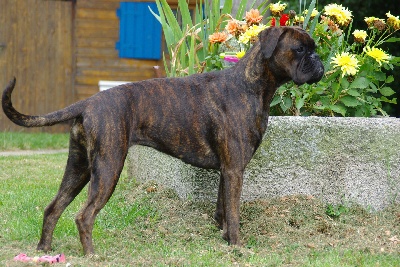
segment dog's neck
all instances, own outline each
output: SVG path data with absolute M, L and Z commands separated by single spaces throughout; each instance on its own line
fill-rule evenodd
M 260 80 L 264 80 L 264 71 L 265 67 L 263 66 L 262 57 L 261 47 L 258 41 L 252 48 L 248 53 L 238 64 L 243 66 L 244 71 L 244 75 L 245 81 L 254 85 L 260 82 Z
M 236 77 L 240 78 L 244 82 L 250 87 L 254 90 L 264 90 L 268 88 L 272 90 L 277 88 L 286 82 L 288 82 L 290 79 L 286 77 L 280 77 L 281 75 L 274 70 L 274 63 L 273 58 L 267 59 L 264 56 L 261 50 L 260 42 L 256 42 L 251 49 L 247 52 L 245 57 L 240 60 L 236 65 L 234 71 L 238 72 Z
M 241 83 L 245 83 L 247 89 L 252 91 L 263 98 L 265 104 L 269 106 L 269 104 L 272 99 L 275 92 L 279 86 L 284 84 L 278 80 L 271 70 L 270 64 L 269 63 L 262 53 L 261 48 L 260 42 L 256 42 L 250 50 L 246 54 L 246 56 L 239 61 L 234 68 L 233 71 L 237 72 L 236 78 L 240 80 Z

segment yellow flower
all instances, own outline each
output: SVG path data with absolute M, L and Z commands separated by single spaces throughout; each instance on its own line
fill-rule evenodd
M 335 64 L 334 67 L 340 67 L 342 72 L 342 78 L 346 75 L 355 75 L 357 72 L 359 67 L 358 65 L 358 61 L 354 54 L 351 54 L 347 52 L 344 52 L 340 54 L 336 54 L 334 58 L 333 56 L 331 64 Z
M 379 30 L 380 31 L 384 30 L 386 26 L 384 19 L 380 19 L 375 17 L 365 17 L 364 21 L 366 22 L 369 28 L 375 28 Z
M 255 40 L 260 32 L 268 27 L 269 26 L 261 25 L 251 25 L 244 33 L 239 36 L 239 42 L 246 44 L 250 42 Z
M 341 5 L 335 4 L 330 4 L 324 7 L 325 11 L 324 14 L 330 17 L 335 20 L 335 22 L 341 26 L 345 27 L 349 25 L 352 20 L 352 12 L 350 11 L 346 8 Z
M 360 43 L 364 43 L 366 39 L 367 35 L 367 32 L 363 30 L 355 30 L 353 33 L 353 35 L 355 39 L 356 42 Z
M 378 48 L 372 47 L 374 48 L 370 48 L 371 47 L 367 46 L 364 48 L 364 52 L 369 56 L 375 59 L 381 66 L 382 62 L 387 63 L 390 58 L 390 55 L 389 55 L 382 50 Z
M 239 59 L 243 57 L 245 55 L 245 51 L 241 51 L 236 53 L 237 58 L 239 58 Z
M 378 18 L 374 17 L 365 17 L 364 21 L 367 23 L 368 27 L 371 27 L 372 26 L 374 21 L 376 20 L 380 20 Z
M 314 8 L 312 12 L 311 13 L 310 19 L 311 17 L 311 19 L 315 17 L 319 13 L 317 9 Z M 304 16 L 307 16 L 308 12 L 308 9 L 305 9 L 303 13 Z
M 300 23 L 304 22 L 304 18 L 305 20 L 304 16 L 298 16 L 296 15 L 294 19 L 295 23 Z
M 276 17 L 280 17 L 285 8 L 286 8 L 287 4 L 281 4 L 279 0 L 279 2 L 275 4 L 270 4 L 270 10 L 272 14 L 272 16 Z
M 389 13 L 391 12 L 386 13 L 386 14 L 388 18 L 387 20 L 387 24 L 395 30 L 399 30 L 400 28 L 400 21 L 399 16 L 394 16 Z

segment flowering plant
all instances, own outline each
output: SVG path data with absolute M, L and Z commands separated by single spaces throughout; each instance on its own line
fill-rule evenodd
M 233 0 L 225 0 L 223 4 L 218 0 L 212 1 L 206 1 L 200 0 L 196 1 L 196 8 L 193 10 L 189 9 L 188 1 L 184 0 L 178 0 L 178 8 L 174 12 L 166 0 L 156 0 L 158 14 L 154 11 L 150 9 L 150 11 L 162 25 L 168 52 L 163 55 L 164 66 L 167 76 L 171 77 L 192 75 L 191 74 L 222 68 L 218 44 L 223 43 L 226 37 L 226 33 L 213 34 L 226 25 L 225 21 L 227 17 L 234 19 L 231 15 L 227 15 L 232 13 Z M 247 6 L 248 0 L 240 0 L 238 4 L 238 10 L 236 14 L 236 18 L 240 18 L 244 16 L 245 7 Z M 236 52 L 231 57 L 232 62 L 237 61 Z M 228 55 L 234 53 L 227 51 Z
M 388 115 L 382 108 L 382 102 L 396 104 L 397 99 L 392 97 L 396 92 L 389 86 L 394 80 L 393 76 L 386 76 L 386 70 L 392 69 L 400 63 L 399 58 L 391 55 L 380 47 L 386 42 L 399 42 L 400 38 L 395 38 L 391 36 L 400 29 L 400 19 L 386 12 L 387 20 L 372 17 L 365 19 L 366 25 L 365 29 L 352 30 L 352 12 L 341 5 L 331 3 L 313 17 L 311 16 L 308 24 L 304 26 L 312 35 L 317 44 L 317 51 L 324 63 L 326 73 L 324 77 L 318 84 L 297 86 L 293 84 L 287 84 L 279 88 L 271 104 L 275 114 L 335 116 L 339 115 L 346 116 L 365 116 Z
M 316 0 L 312 0 L 308 9 L 298 15 L 294 10 L 285 11 L 287 5 L 280 2 L 262 5 L 244 12 L 248 0 L 241 0 L 236 17 L 231 16 L 232 0 L 226 0 L 221 10 L 219 1 L 212 1 L 212 6 L 207 6 L 209 1 L 204 1 L 204 11 L 201 0 L 194 13 L 196 24 L 192 23 L 186 1 L 178 0 L 183 20 L 181 29 L 166 1 L 166 0 L 156 0 L 160 14 L 157 18 L 162 23 L 171 59 L 169 61 L 164 58 L 165 68 L 168 76 L 179 76 L 229 67 L 240 59 L 257 39 L 258 33 L 268 27 L 276 27 L 297 25 L 308 31 L 317 44 L 317 52 L 324 64 L 326 74 L 318 84 L 296 86 L 293 82 L 279 87 L 271 103 L 271 115 L 363 116 L 388 115 L 382 108 L 382 102 L 396 104 L 396 98 L 391 98 L 395 92 L 389 85 L 394 81 L 393 76 L 387 76 L 386 71 L 400 65 L 400 58 L 392 56 L 388 51 L 383 50 L 382 45 L 387 42 L 399 42 L 400 38 L 392 37 L 400 28 L 400 18 L 388 12 L 386 20 L 373 17 L 365 18 L 365 29 L 352 30 L 353 15 L 349 9 L 338 4 L 328 4 L 320 11 L 314 8 Z M 264 16 L 268 9 L 272 15 L 268 19 Z
M 388 12 L 386 20 L 372 17 L 365 18 L 366 28 L 352 30 L 352 24 L 353 16 L 351 11 L 339 4 L 329 4 L 319 11 L 314 8 L 316 1 L 312 1 L 309 9 L 298 15 L 292 10 L 285 14 L 286 5 L 279 2 L 269 5 L 271 16 L 268 23 L 262 25 L 263 17 L 256 8 L 246 12 L 245 20 L 241 21 L 230 19 L 224 30 L 210 35 L 210 59 L 215 54 L 223 51 L 221 59 L 232 57 L 232 53 L 239 59 L 257 38 L 258 33 L 267 27 L 297 25 L 301 26 L 310 33 L 317 44 L 317 52 L 324 63 L 326 73 L 321 81 L 317 84 L 306 84 L 298 86 L 293 83 L 286 84 L 278 89 L 271 104 L 271 114 L 279 115 L 364 116 L 388 115 L 382 108 L 383 102 L 396 104 L 396 98 L 389 98 L 396 92 L 389 86 L 394 80 L 393 76 L 387 76 L 385 71 L 393 68 L 400 63 L 399 59 L 380 48 L 384 42 L 399 42 L 400 38 L 395 38 L 391 36 L 400 29 L 400 19 Z M 220 64 L 216 61 L 213 65 L 214 69 L 223 68 L 230 64 Z M 214 38 L 222 34 L 224 38 Z

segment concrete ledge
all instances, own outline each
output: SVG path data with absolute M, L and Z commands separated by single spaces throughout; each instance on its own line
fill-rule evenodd
M 315 117 L 271 117 L 270 122 L 262 143 L 246 169 L 242 197 L 243 201 L 289 195 L 300 194 L 312 195 L 330 203 L 358 203 L 365 207 L 376 210 L 381 209 L 394 202 L 400 202 L 400 119 L 392 118 L 337 118 Z M 182 198 L 207 199 L 212 200 L 216 199 L 219 178 L 219 172 L 201 169 L 185 164 L 179 160 L 146 147 L 135 146 L 130 149 L 128 156 L 128 171 L 131 176 L 142 182 L 152 180 L 176 190 L 177 194 Z

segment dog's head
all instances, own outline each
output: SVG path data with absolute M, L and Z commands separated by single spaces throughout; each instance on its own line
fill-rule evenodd
M 320 81 L 324 73 L 324 67 L 319 57 L 315 52 L 316 45 L 314 41 L 306 31 L 298 27 L 270 27 L 260 33 L 259 38 L 262 52 L 264 57 L 268 62 L 269 70 L 273 72 L 275 76 L 280 78 L 280 80 L 285 81 L 293 80 L 296 84 L 300 85 L 306 83 L 310 84 Z

